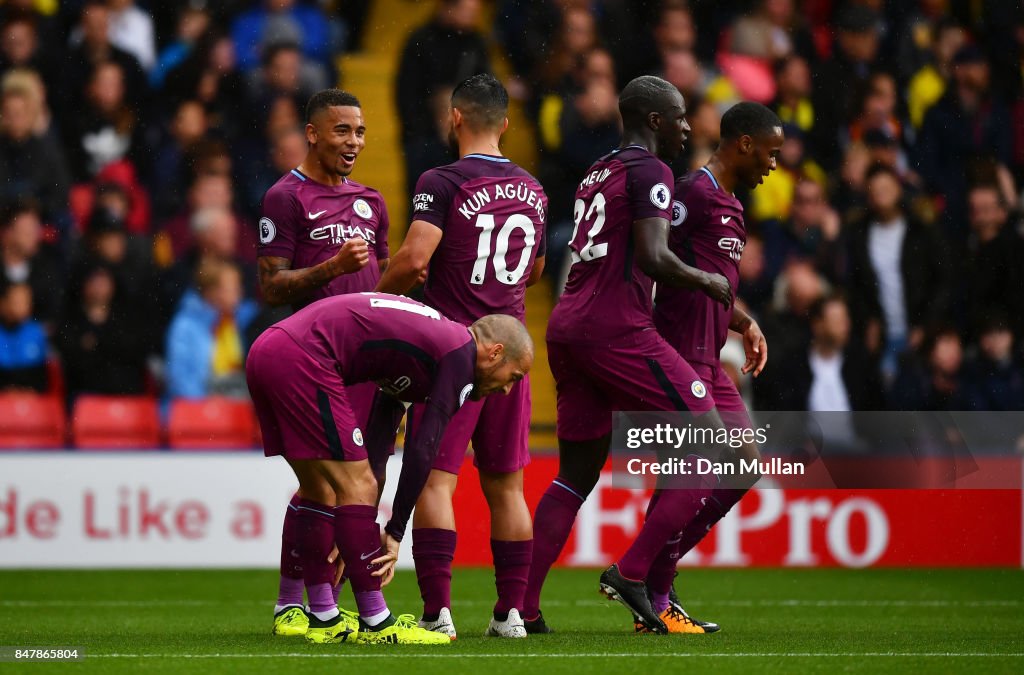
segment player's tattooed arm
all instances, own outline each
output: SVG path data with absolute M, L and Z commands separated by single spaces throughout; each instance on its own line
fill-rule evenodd
M 271 305 L 283 305 L 303 301 L 316 289 L 322 287 L 340 275 L 357 272 L 368 263 L 369 257 L 367 245 L 363 239 L 349 239 L 333 257 L 319 264 L 307 268 L 291 269 L 291 261 L 283 257 L 264 256 L 258 257 L 258 270 L 260 286 L 265 301 Z
M 741 370 L 743 374 L 753 372 L 754 377 L 758 376 L 767 364 L 768 352 L 766 340 L 757 322 L 739 306 L 734 304 L 730 321 L 729 328 L 742 336 L 746 360 Z
M 425 278 L 430 260 L 441 241 L 442 230 L 436 226 L 423 220 L 414 220 L 400 248 L 391 259 L 388 268 L 376 286 L 375 291 L 396 294 L 405 294 Z
M 632 228 L 635 260 L 642 271 L 656 281 L 670 286 L 700 290 L 716 301 L 728 307 L 732 304 L 732 292 L 728 280 L 720 274 L 707 272 L 685 264 L 668 248 L 668 232 L 669 224 L 667 219 L 654 217 L 635 221 Z

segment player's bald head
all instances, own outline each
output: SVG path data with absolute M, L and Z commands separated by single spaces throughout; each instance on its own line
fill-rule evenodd
M 489 74 L 477 74 L 464 80 L 455 87 L 451 97 L 451 107 L 460 111 L 466 123 L 474 130 L 495 129 L 502 129 L 508 112 L 509 97 L 507 91 L 500 81 Z
M 499 314 L 493 314 L 482 317 L 470 326 L 479 343 L 486 345 L 502 344 L 504 348 L 505 359 L 517 362 L 528 360 L 532 362 L 534 354 L 534 347 L 532 339 L 525 326 L 517 319 L 509 315 Z
M 619 96 L 618 103 L 624 126 L 628 128 L 634 128 L 644 125 L 651 113 L 664 113 L 673 107 L 683 105 L 682 97 L 677 88 L 667 81 L 661 78 L 647 75 L 634 78 L 624 87 Z

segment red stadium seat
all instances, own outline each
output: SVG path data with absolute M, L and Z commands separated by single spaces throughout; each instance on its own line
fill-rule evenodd
M 58 398 L 30 393 L 0 393 L 0 449 L 11 450 L 38 448 L 62 448 L 66 446 L 66 421 L 63 408 Z
M 169 415 L 168 434 L 170 447 L 176 449 L 248 449 L 256 447 L 257 425 L 251 402 L 217 397 L 203 399 L 179 399 L 172 402 Z
M 79 448 L 103 450 L 110 449 L 144 449 L 157 447 L 160 442 L 160 422 L 156 398 L 141 396 L 104 396 L 86 395 L 78 398 L 74 406 L 72 417 L 73 444 Z

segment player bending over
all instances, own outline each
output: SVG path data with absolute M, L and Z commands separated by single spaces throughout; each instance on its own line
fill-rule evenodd
M 426 272 L 425 302 L 465 326 L 488 314 L 501 313 L 525 321 L 525 289 L 539 278 L 544 266 L 544 232 L 547 198 L 536 179 L 501 155 L 498 141 L 507 127 L 508 94 L 498 80 L 489 75 L 476 75 L 458 84 L 451 97 L 450 134 L 461 158 L 455 163 L 426 172 L 419 178 L 413 203 L 413 221 L 403 243 L 377 287 L 383 292 L 406 293 Z M 505 394 L 467 403 L 456 413 L 445 432 L 425 488 L 417 502 L 413 523 L 413 555 L 424 607 L 419 626 L 457 637 L 450 611 L 452 561 L 456 546 L 456 526 L 452 498 L 468 444 L 472 443 L 481 486 L 491 513 L 491 542 L 498 598 L 485 635 L 521 638 L 527 635 L 520 615 L 533 546 L 532 522 L 523 494 L 523 467 L 529 462 L 530 386 L 526 377 Z M 409 416 L 414 430 L 425 412 L 423 405 L 414 405 Z
M 532 367 L 533 345 L 521 322 L 506 315 L 488 315 L 468 327 L 443 318 L 436 310 L 407 299 L 385 294 L 367 293 L 331 297 L 272 326 L 254 342 L 247 359 L 247 379 L 263 434 L 266 456 L 283 455 L 299 481 L 300 489 L 325 479 L 334 491 L 334 503 L 316 504 L 323 521 L 333 523 L 333 538 L 306 550 L 303 564 L 337 546 L 353 590 L 360 619 L 355 634 L 340 611 L 311 615 L 306 640 L 328 644 L 343 641 L 434 644 L 451 642 L 447 635 L 418 627 L 410 614 L 395 618 L 387 607 L 380 587 L 392 577 L 399 546 L 449 420 L 467 399 L 478 400 L 495 392 L 507 393 Z M 424 403 L 425 410 L 417 425 L 409 430 L 391 518 L 382 536 L 377 522 L 377 483 L 366 457 L 392 441 L 403 402 Z M 365 431 L 357 423 L 348 396 L 349 386 L 375 381 L 386 395 L 378 398 Z
M 264 195 L 259 229 L 259 278 L 262 295 L 270 305 L 289 305 L 296 311 L 322 297 L 372 291 L 388 261 L 388 213 L 380 193 L 349 179 L 357 158 L 365 146 L 365 125 L 360 103 L 354 95 L 334 88 L 315 93 L 307 103 L 305 132 L 309 150 L 301 164 L 280 178 Z M 274 635 L 302 636 L 310 624 L 303 606 L 303 591 L 305 587 L 310 610 L 321 614 L 335 610 L 341 584 L 335 584 L 336 569 L 326 555 L 301 566 L 304 548 L 331 539 L 331 525 L 320 517 L 315 504 L 332 503 L 335 498 L 326 480 L 297 491 L 287 508 L 283 524 L 279 590 L 272 628 Z M 368 383 L 350 388 L 350 403 L 359 422 L 365 423 L 377 391 L 376 384 Z M 386 450 L 381 457 L 372 457 L 375 473 L 382 476 L 387 458 Z M 352 627 L 357 626 L 355 614 L 347 611 Z

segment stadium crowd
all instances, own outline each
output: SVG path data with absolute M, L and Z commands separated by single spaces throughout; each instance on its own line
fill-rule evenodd
M 1016 1 L 753 0 L 749 2 L 585 0 L 494 0 L 492 32 L 479 32 L 481 0 L 441 0 L 435 18 L 408 37 L 395 81 L 409 191 L 422 171 L 452 161 L 441 114 L 457 81 L 493 67 L 490 47 L 497 42 L 513 71 L 506 85 L 529 113 L 541 151 L 536 173 L 550 198 L 548 268 L 557 290 L 572 227 L 572 194 L 586 167 L 618 143 L 617 91 L 640 74 L 659 74 L 684 93 L 692 131 L 676 174 L 702 167 L 716 144 L 721 113 L 740 100 L 769 104 L 787 124 L 780 166 L 758 190 L 741 197 L 747 214 L 739 296 L 763 327 L 771 350 L 769 366 L 758 380 L 741 384 L 756 409 L 1024 410 L 1024 278 L 1021 207 L 1024 178 L 1024 11 Z M 166 397 L 243 396 L 246 347 L 281 313 L 262 304 L 256 286 L 256 227 L 263 192 L 304 158 L 303 107 L 311 94 L 338 81 L 335 55 L 358 48 L 367 2 L 280 0 L 157 3 L 128 0 L 4 0 L 0 16 L 0 388 L 51 391 L 59 385 L 69 401 L 81 393 L 162 395 Z M 723 362 L 743 364 L 742 347 L 727 344 Z

